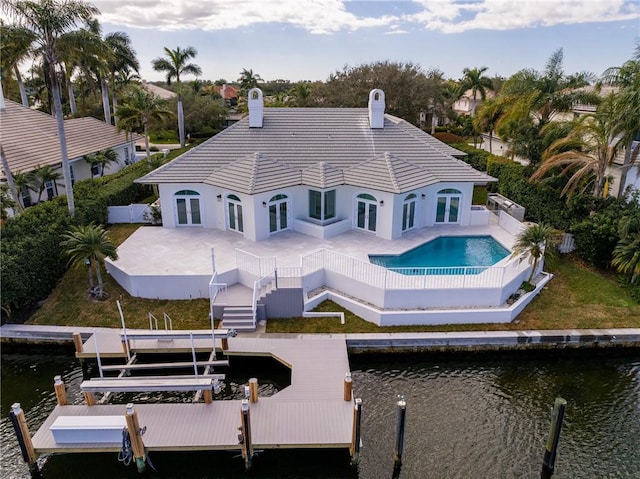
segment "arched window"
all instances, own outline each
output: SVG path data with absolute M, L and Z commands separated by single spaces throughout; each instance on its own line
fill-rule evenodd
M 461 193 L 459 190 L 451 188 L 448 188 L 438 191 L 438 194 L 455 194 L 460 195 Z

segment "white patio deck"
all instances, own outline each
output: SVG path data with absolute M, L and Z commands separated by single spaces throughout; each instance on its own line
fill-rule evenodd
M 236 233 L 211 229 L 141 227 L 118 248 L 119 260 L 110 263 L 126 274 L 140 276 L 181 276 L 202 275 L 210 278 L 213 272 L 211 253 L 213 247 L 215 254 L 215 265 L 219 274 L 236 268 L 236 249 L 240 249 L 257 256 L 277 258 L 277 265 L 281 267 L 300 266 L 300 256 L 325 248 L 367 262 L 369 254 L 399 254 L 437 237 L 448 235 L 490 235 L 510 250 L 515 238 L 497 224 L 484 226 L 434 226 L 408 232 L 402 238 L 390 241 L 366 233 L 354 230 L 330 239 L 323 240 L 292 231 L 281 232 L 264 241 L 256 242 L 246 240 Z

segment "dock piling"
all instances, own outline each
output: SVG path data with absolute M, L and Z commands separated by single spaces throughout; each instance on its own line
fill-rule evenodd
M 554 472 L 556 455 L 565 409 L 567 404 L 566 400 L 560 397 L 556 397 L 554 404 L 550 432 L 546 445 L 543 460 L 543 464 L 541 474 L 541 479 L 550 479 Z
M 405 425 L 406 421 L 406 402 L 404 396 L 400 396 L 400 399 L 397 403 L 396 440 L 394 454 L 394 467 L 398 468 L 401 464 L 404 447 Z
M 87 406 L 93 406 L 96 404 L 96 400 L 94 395 L 90 392 L 84 391 L 83 394 Z
M 361 398 L 356 398 L 354 402 L 353 430 L 352 435 L 352 440 L 350 448 L 351 462 L 353 466 L 357 465 L 359 461 L 359 457 L 361 437 L 361 424 L 362 406 L 362 402 Z
M 223 337 L 221 340 L 221 344 L 223 352 L 228 350 L 228 339 L 227 337 Z
M 253 403 L 257 403 L 258 401 L 258 379 L 256 378 L 250 378 L 249 380 L 250 398 L 250 402 Z
M 137 414 L 132 403 L 128 403 L 126 406 L 126 413 L 125 417 L 135 462 L 139 473 L 145 472 L 146 467 L 146 456 L 144 444 L 142 440 L 140 427 L 138 421 Z
M 83 343 L 81 333 L 76 332 L 72 334 L 76 356 L 83 353 Z M 85 380 L 89 378 L 88 368 L 87 364 L 85 360 L 79 357 L 80 367 L 81 365 L 82 376 Z
M 250 470 L 253 456 L 253 445 L 251 435 L 250 410 L 248 399 L 243 399 L 241 403 L 241 416 L 242 450 L 242 454 L 245 464 L 245 470 Z
M 54 388 L 57 400 L 57 404 L 61 406 L 68 405 L 68 401 L 67 396 L 65 384 L 62 380 L 60 375 L 54 376 Z
M 345 376 L 344 383 L 344 400 L 347 401 L 351 401 L 352 399 L 352 380 L 351 373 L 347 372 Z
M 36 460 L 37 458 L 30 433 L 27 425 L 25 416 L 20 404 L 21 403 L 13 403 L 9 414 L 11 422 L 14 428 L 22 455 L 23 459 L 29 466 L 30 473 L 34 476 L 39 476 L 39 472 Z

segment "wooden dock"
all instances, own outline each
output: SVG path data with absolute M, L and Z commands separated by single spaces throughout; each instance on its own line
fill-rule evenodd
M 227 355 L 272 357 L 291 368 L 291 385 L 271 396 L 250 404 L 251 436 L 254 449 L 291 448 L 349 448 L 352 442 L 354 401 L 344 401 L 344 374 L 350 370 L 345 339 L 270 339 L 237 337 L 228 339 Z M 238 435 L 241 422 L 241 400 L 214 400 L 211 404 L 193 403 L 134 404 L 139 423 L 146 431 L 142 438 L 145 448 L 150 451 L 241 450 Z M 79 443 L 61 444 L 56 442 L 49 428 L 59 416 L 124 416 L 126 412 L 125 404 L 57 406 L 33 437 L 35 453 L 116 452 L 122 447 L 120 443 L 95 444 Z M 191 343 L 182 339 L 166 340 L 141 339 L 131 341 L 131 353 L 191 350 Z M 118 330 L 111 334 L 101 333 L 97 339 L 101 357 L 125 357 Z M 95 357 L 95 340 L 91 338 L 85 342 L 82 358 Z M 198 339 L 198 350 L 212 350 L 212 339 L 209 332 L 209 339 Z

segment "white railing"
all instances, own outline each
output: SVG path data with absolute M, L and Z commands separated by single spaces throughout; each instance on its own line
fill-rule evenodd
M 293 288 L 298 288 L 302 287 L 302 267 L 298 266 L 299 267 L 277 267 L 275 271 L 275 285 L 276 289 L 280 287 Z
M 257 304 L 261 297 L 263 288 L 266 288 L 270 283 L 275 282 L 275 275 L 269 275 L 263 277 L 258 280 L 254 281 L 253 286 L 252 303 L 252 307 L 253 323 L 255 327 L 256 322 L 257 308 Z
M 210 315 L 212 327 L 213 330 L 214 314 L 214 304 L 218 294 L 222 291 L 224 295 L 222 301 L 218 304 L 222 306 L 227 304 L 227 283 L 223 283 L 217 282 L 217 274 L 215 271 L 209 283 L 210 309 Z
M 576 249 L 574 236 L 570 234 L 566 233 L 562 236 L 562 239 L 558 247 L 559 253 L 568 253 L 574 251 Z
M 276 265 L 276 257 L 261 257 L 240 249 L 236 249 L 236 265 L 239 270 L 244 271 L 257 277 L 262 278 L 268 275 L 272 275 Z

